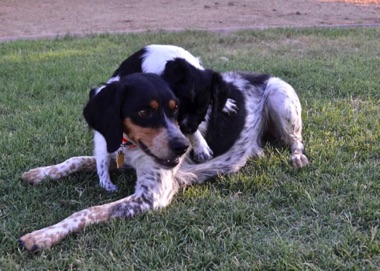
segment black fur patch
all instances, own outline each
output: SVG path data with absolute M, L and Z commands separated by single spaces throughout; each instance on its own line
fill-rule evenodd
M 107 84 L 103 90 L 89 100 L 83 111 L 83 114 L 89 126 L 103 135 L 107 143 L 107 149 L 109 153 L 116 151 L 122 143 L 123 129 L 122 123 L 124 119 L 129 118 L 138 126 L 155 128 L 164 126 L 164 121 L 160 115 L 165 111 L 168 117 L 175 119 L 176 115 L 172 110 L 169 110 L 168 100 L 176 100 L 174 95 L 164 80 L 161 79 L 158 75 L 146 73 L 136 73 L 124 77 L 119 81 Z M 154 110 L 151 117 L 147 118 L 139 117 L 138 111 L 151 109 L 149 105 L 152 99 L 158 100 L 162 105 L 161 113 Z
M 137 73 L 141 73 L 142 71 L 142 65 L 143 57 L 146 52 L 146 48 L 143 48 L 133 54 L 123 61 L 113 74 L 112 77 L 114 77 L 118 76 L 121 78 L 130 74 Z
M 236 87 L 231 84 L 226 84 L 226 87 L 228 87 L 230 92 L 229 97 L 235 101 L 239 111 L 235 115 L 234 113 L 230 114 L 222 112 L 216 115 L 213 120 L 211 120 L 207 128 L 207 132 L 205 138 L 209 146 L 212 150 L 215 157 L 220 155 L 228 151 L 240 136 L 245 124 L 246 113 L 245 102 L 244 98 L 242 94 Z
M 260 87 L 266 83 L 272 76 L 270 74 L 258 73 L 253 73 L 239 72 L 238 74 L 242 76 L 245 80 L 249 81 L 253 86 Z

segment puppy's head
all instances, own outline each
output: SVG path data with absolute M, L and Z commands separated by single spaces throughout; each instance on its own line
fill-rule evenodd
M 158 76 L 153 74 L 144 74 L 140 73 L 130 75 L 125 77 L 119 82 L 115 82 L 108 84 L 89 100 L 83 111 L 84 116 L 89 126 L 102 134 L 107 142 L 107 149 L 109 153 L 115 152 L 120 146 L 122 142 L 123 132 L 134 143 L 148 155 L 154 158 L 156 162 L 165 167 L 170 168 L 176 166 L 179 162 L 179 157 L 187 151 L 189 144 L 187 140 L 179 130 L 176 119 L 179 113 L 178 101 L 164 80 Z
M 181 106 L 178 121 L 182 132 L 186 134 L 192 134 L 197 130 L 199 125 L 205 118 L 208 109 L 211 104 L 212 107 L 212 117 L 214 116 L 222 110 L 227 100 L 229 92 L 227 87 L 224 86 L 222 78 L 220 74 L 208 69 L 204 70 L 197 69 L 184 59 L 180 58 L 176 58 L 167 62 L 162 77 L 167 81 L 177 97 L 179 98 Z

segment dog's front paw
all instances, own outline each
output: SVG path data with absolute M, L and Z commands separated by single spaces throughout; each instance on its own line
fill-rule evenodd
M 33 252 L 44 249 L 47 249 L 51 247 L 58 242 L 63 239 L 66 235 L 63 231 L 55 231 L 57 230 L 53 228 L 51 229 L 46 228 L 40 230 L 34 231 L 21 237 L 18 241 L 19 245 L 24 248 L 31 252 Z
M 203 146 L 201 145 L 196 148 L 193 149 L 193 153 L 192 157 L 195 162 L 200 163 L 210 160 L 213 156 L 213 152 L 209 147 L 208 145 Z
M 22 174 L 21 179 L 22 177 L 22 180 L 32 185 L 36 185 L 45 179 L 48 178 L 47 173 L 44 169 L 45 168 L 34 168 L 36 169 L 32 169 Z
M 114 185 L 110 179 L 100 179 L 100 186 L 106 190 L 106 191 L 111 192 L 115 192 L 119 189 L 118 188 L 115 184 Z
M 228 98 L 224 107 L 222 111 L 227 114 L 229 115 L 234 114 L 236 114 L 238 110 L 238 106 L 236 105 L 236 101 L 232 99 Z
M 109 183 L 105 185 L 101 185 L 101 187 L 105 189 L 106 191 L 110 192 L 114 192 L 118 191 L 118 187 L 114 184 L 113 183 Z

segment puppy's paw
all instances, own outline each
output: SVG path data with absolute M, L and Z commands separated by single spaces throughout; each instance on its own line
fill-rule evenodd
M 232 99 L 228 98 L 226 103 L 222 111 L 227 114 L 229 115 L 234 114 L 236 114 L 239 109 L 236 104 L 236 101 Z
M 199 145 L 198 147 L 193 149 L 193 152 L 192 157 L 194 161 L 198 163 L 202 163 L 211 159 L 212 159 L 213 155 L 213 151 L 210 149 L 208 145 Z

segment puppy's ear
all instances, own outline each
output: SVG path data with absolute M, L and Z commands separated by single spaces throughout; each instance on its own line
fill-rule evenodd
M 189 68 L 188 64 L 186 60 L 180 58 L 176 58 L 176 59 L 168 61 L 166 64 L 164 72 L 161 76 L 171 85 L 183 84 L 188 78 Z
M 95 87 L 91 89 L 89 93 L 89 99 L 92 99 L 97 93 L 98 88 L 96 87 Z
M 103 135 L 107 144 L 107 151 L 110 153 L 115 152 L 120 146 L 122 142 L 123 132 L 121 116 L 121 105 L 125 95 L 126 87 L 117 82 L 108 85 L 89 100 L 83 111 L 84 117 L 89 126 Z
M 221 74 L 213 71 L 211 88 L 212 106 L 212 115 L 213 119 L 216 115 L 216 114 L 222 111 L 227 101 L 229 93 L 229 89 L 228 86 L 223 79 Z

